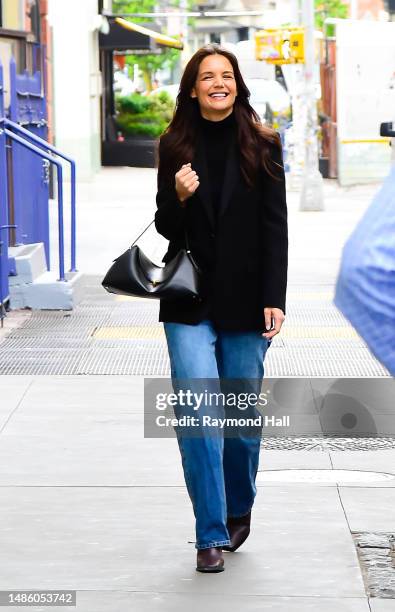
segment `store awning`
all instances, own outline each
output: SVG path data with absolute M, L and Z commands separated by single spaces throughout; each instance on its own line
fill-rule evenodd
M 131 22 L 119 17 L 113 19 L 116 23 L 125 29 L 131 31 L 136 32 L 149 37 L 159 44 L 174 48 L 181 50 L 183 49 L 183 43 L 175 38 L 170 37 L 138 24 Z

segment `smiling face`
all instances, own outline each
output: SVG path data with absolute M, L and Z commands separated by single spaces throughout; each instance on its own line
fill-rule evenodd
M 207 55 L 201 62 L 195 84 L 190 94 L 192 98 L 197 98 L 202 116 L 207 119 L 217 121 L 224 119 L 231 114 L 237 93 L 236 82 L 232 65 L 226 57 L 220 54 Z

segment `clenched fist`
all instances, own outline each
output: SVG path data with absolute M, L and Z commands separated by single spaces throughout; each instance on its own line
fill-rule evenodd
M 198 177 L 195 171 L 191 167 L 191 163 L 183 165 L 179 171 L 175 175 L 175 186 L 178 198 L 182 204 L 187 198 L 191 197 L 198 187 L 199 183 Z

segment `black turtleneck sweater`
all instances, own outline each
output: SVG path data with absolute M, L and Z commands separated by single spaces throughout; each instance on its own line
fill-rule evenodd
M 219 121 L 214 121 L 206 119 L 200 115 L 200 126 L 206 153 L 206 159 L 212 202 L 216 218 L 218 213 L 224 178 L 225 168 L 230 140 L 232 134 L 236 129 L 234 110 L 230 115 L 224 119 Z

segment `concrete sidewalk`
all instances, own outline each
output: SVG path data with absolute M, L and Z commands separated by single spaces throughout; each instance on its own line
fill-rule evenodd
M 264 482 L 269 471 L 290 468 L 372 470 L 395 474 L 395 451 L 347 452 L 262 451 L 252 533 L 239 552 L 225 554 L 226 571 L 221 574 L 206 575 L 195 572 L 194 518 L 184 484 L 178 448 L 175 439 L 143 439 L 143 379 L 138 377 L 65 376 L 19 377 L 3 376 L 1 382 L 0 509 L 1 535 L 0 558 L 0 589 L 77 589 L 77 612 L 116 612 L 166 610 L 252 611 L 313 612 L 387 612 L 395 610 L 394 599 L 367 599 L 351 531 L 383 532 L 395 531 L 395 479 L 385 484 L 360 485 L 357 478 L 344 486 L 333 484 L 309 484 Z

